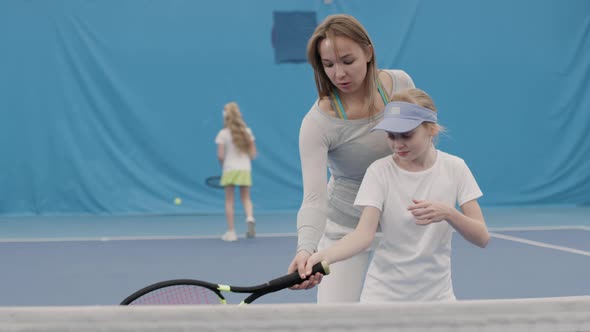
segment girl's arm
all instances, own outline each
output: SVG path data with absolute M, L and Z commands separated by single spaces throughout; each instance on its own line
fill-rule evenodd
M 480 247 L 484 248 L 488 243 L 490 238 L 481 209 L 477 201 L 478 200 L 471 200 L 460 206 L 462 212 L 453 208 L 449 217 L 447 220 L 451 225 L 456 230 L 468 241 Z
M 250 152 L 250 159 L 255 159 L 257 155 L 257 150 L 256 146 L 255 141 L 252 141 L 252 144 Z
M 257 150 L 254 136 L 251 129 L 248 126 L 247 129 L 247 133 L 250 138 L 252 144 L 248 152 L 248 154 L 251 160 L 255 159 L 257 155 Z
M 217 144 L 217 157 L 221 165 L 223 165 L 224 160 L 225 152 L 224 144 Z
M 334 263 L 349 258 L 362 251 L 367 249 L 371 244 L 375 236 L 381 215 L 381 211 L 377 207 L 367 206 L 363 210 L 358 224 L 354 231 L 348 234 L 338 241 L 332 246 L 318 252 L 314 254 L 308 259 L 306 273 L 310 275 L 313 267 L 317 262 L 325 261 L 329 264 Z
M 414 204 L 407 209 L 416 217 L 417 225 L 427 225 L 435 222 L 439 222 L 445 220 L 468 241 L 482 248 L 486 246 L 490 238 L 481 209 L 476 199 L 464 203 L 461 207 L 461 211 L 438 202 L 413 200 Z

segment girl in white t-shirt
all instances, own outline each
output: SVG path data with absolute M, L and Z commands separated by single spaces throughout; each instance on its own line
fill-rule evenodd
M 453 228 L 469 242 L 484 248 L 490 239 L 482 212 L 477 200 L 482 194 L 470 170 L 462 159 L 436 149 L 433 141 L 443 128 L 437 124 L 437 113 L 432 99 L 423 91 L 413 88 L 394 94 L 386 107 L 384 117 L 373 130 L 385 131 L 388 136 L 387 140 L 393 154 L 375 161 L 367 170 L 355 200 L 355 205 L 364 208 L 358 225 L 355 230 L 331 246 L 312 255 L 306 264 L 308 276 L 314 264 L 321 261 L 332 263 L 346 259 L 370 247 L 379 224 L 383 233 L 366 276 L 361 296 L 361 302 L 403 301 L 455 301 L 451 276 L 451 241 Z
M 228 228 L 226 233 L 221 238 L 226 241 L 236 241 L 237 237 L 234 225 L 234 194 L 236 186 L 240 188 L 240 196 L 245 211 L 248 228 L 246 235 L 247 239 L 255 236 L 255 227 L 253 213 L 253 206 L 250 195 L 250 186 L 252 185 L 251 174 L 251 161 L 256 155 L 255 137 L 247 126 L 242 117 L 238 105 L 234 102 L 230 102 L 224 106 L 223 113 L 224 123 L 224 127 L 216 136 L 215 141 L 218 146 L 217 156 L 222 167 L 221 185 L 225 188 L 225 209 Z

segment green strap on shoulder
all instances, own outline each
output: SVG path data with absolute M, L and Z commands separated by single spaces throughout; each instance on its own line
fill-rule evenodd
M 330 96 L 332 107 L 337 113 L 341 119 L 347 120 L 347 117 L 342 104 L 339 96 L 336 89 L 335 88 Z M 382 86 L 381 82 L 378 78 L 376 81 L 377 85 L 377 88 L 381 96 L 384 103 L 386 105 L 389 101 L 389 96 L 385 90 Z

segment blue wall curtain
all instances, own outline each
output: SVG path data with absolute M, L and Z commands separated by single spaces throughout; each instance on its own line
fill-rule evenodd
M 432 95 L 440 111 L 440 122 L 449 129 L 440 139 L 439 149 L 464 157 L 485 193 L 481 205 L 581 205 L 590 203 L 590 47 L 590 2 L 584 0 L 496 1 L 352 1 L 256 1 L 256 5 L 241 0 L 182 1 L 7 0 L 0 2 L 0 215 L 209 213 L 223 211 L 223 192 L 206 187 L 204 178 L 220 173 L 214 139 L 222 125 L 221 110 L 225 102 L 236 101 L 257 138 L 259 158 L 254 161 L 252 194 L 257 211 L 298 209 L 302 193 L 298 146 L 298 131 L 301 120 L 316 98 L 312 71 L 306 63 L 276 64 L 272 44 L 273 11 L 316 11 L 318 22 L 331 13 L 352 13 L 366 26 L 374 41 L 380 68 L 404 68 L 414 79 L 417 86 Z M 183 205 L 173 205 L 175 196 L 183 199 Z

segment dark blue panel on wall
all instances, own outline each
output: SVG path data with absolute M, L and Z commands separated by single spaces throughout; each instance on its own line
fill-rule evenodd
M 308 39 L 312 34 L 317 24 L 316 19 L 316 13 L 312 11 L 295 11 L 285 12 L 275 11 L 273 14 L 273 20 L 272 41 L 275 57 L 275 63 L 297 63 L 306 62 L 306 48 Z

